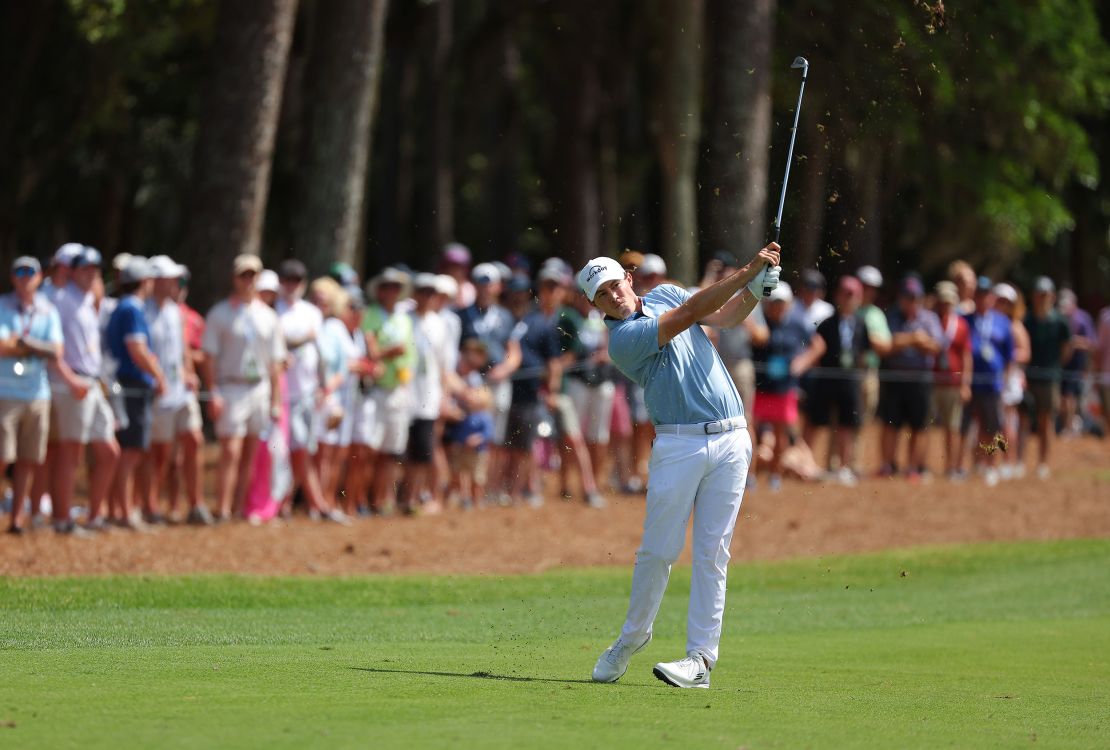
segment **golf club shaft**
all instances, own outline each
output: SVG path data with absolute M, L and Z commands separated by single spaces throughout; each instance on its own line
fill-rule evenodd
M 777 243 L 780 236 L 782 215 L 792 160 L 793 152 L 806 80 L 808 75 L 808 63 L 806 63 L 801 81 L 790 139 L 783 181 L 774 226 L 773 241 Z M 765 292 L 764 297 L 769 293 Z

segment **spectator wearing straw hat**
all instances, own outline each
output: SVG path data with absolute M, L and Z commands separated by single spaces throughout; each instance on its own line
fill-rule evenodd
M 13 261 L 10 275 L 13 291 L 0 297 L 0 475 L 13 465 L 11 518 L 8 532 L 19 534 L 23 531 L 21 513 L 30 490 L 35 468 L 45 460 L 49 427 L 50 393 L 47 368 L 60 357 L 63 338 L 60 320 L 56 309 L 44 296 L 36 294 L 42 280 L 41 266 L 36 258 L 21 256 Z M 69 506 L 54 505 L 55 529 L 60 533 L 73 533 L 75 528 L 69 517 Z
M 203 348 L 206 355 L 202 372 L 211 392 L 208 410 L 220 443 L 220 453 L 216 481 L 218 511 L 220 520 L 230 519 L 234 510 L 241 510 L 250 484 L 259 438 L 281 414 L 280 380 L 286 352 L 277 314 L 259 298 L 254 282 L 264 268 L 256 255 L 243 254 L 236 257 L 232 266 L 233 288 L 229 297 L 213 306 L 206 317 Z
M 396 508 L 396 484 L 400 465 L 407 447 L 412 410 L 411 384 L 416 358 L 413 319 L 399 306 L 400 302 L 411 295 L 412 283 L 408 274 L 396 268 L 388 267 L 369 282 L 367 294 L 373 301 L 363 316 L 362 329 L 366 335 L 369 358 L 383 365 L 363 401 L 363 410 L 356 430 L 366 433 L 361 441 L 373 451 L 372 505 L 379 513 L 388 514 Z

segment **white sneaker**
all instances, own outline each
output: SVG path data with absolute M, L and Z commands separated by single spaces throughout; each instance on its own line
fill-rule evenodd
M 654 675 L 659 679 L 672 686 L 683 688 L 703 688 L 708 689 L 710 685 L 710 672 L 701 654 L 692 654 L 683 659 L 675 662 L 657 664 L 653 670 Z
M 1025 478 L 1026 472 L 1026 466 L 1022 463 L 1018 463 L 1014 465 L 1013 474 L 1015 480 L 1021 480 Z
M 637 646 L 625 643 L 621 638 L 617 639 L 612 646 L 605 650 L 597 662 L 592 673 L 592 679 L 597 682 L 612 683 L 620 679 L 626 672 L 632 656 L 645 648 L 651 640 L 651 634 L 643 643 Z
M 838 471 L 836 475 L 837 480 L 842 486 L 849 487 L 854 487 L 858 485 L 858 480 L 852 469 L 846 466 L 842 466 Z
M 999 476 L 1002 482 L 1013 480 L 1013 475 L 1014 473 L 1012 464 L 1004 463 L 999 468 Z
M 1037 478 L 1042 481 L 1048 480 L 1051 475 L 1051 471 L 1048 465 L 1043 463 L 1038 465 L 1036 472 Z
M 984 481 L 987 487 L 995 487 L 999 482 L 999 476 L 997 470 L 993 468 L 988 468 L 984 474 Z

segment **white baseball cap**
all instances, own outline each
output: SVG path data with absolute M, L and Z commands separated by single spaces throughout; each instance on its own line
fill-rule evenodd
M 1013 304 L 1016 304 L 1018 297 L 1016 289 L 1011 285 L 1007 283 L 999 283 L 994 287 L 993 292 L 997 297 L 1005 300 Z
M 184 275 L 185 271 L 184 267 L 178 264 L 166 255 L 158 255 L 149 259 L 149 269 L 152 277 L 158 279 L 174 279 L 179 278 Z
M 119 271 L 119 279 L 122 284 L 126 284 L 138 282 L 148 279 L 153 278 L 149 260 L 142 256 L 132 256 L 124 267 Z
M 85 245 L 78 243 L 65 243 L 56 250 L 52 258 L 52 263 L 67 267 L 71 266 L 75 258 L 81 255 L 84 251 Z
M 492 263 L 485 262 L 474 266 L 471 272 L 471 280 L 477 284 L 499 282 L 504 279 L 499 269 Z
M 256 291 L 261 292 L 267 291 L 277 293 L 280 291 L 280 280 L 276 272 L 270 269 L 265 269 L 260 272 L 255 281 L 255 287 Z
M 413 285 L 414 289 L 430 289 L 438 291 L 438 284 L 436 275 L 431 273 L 422 272 L 416 274 L 413 280 Z
M 614 280 L 621 280 L 625 278 L 627 271 L 615 260 L 608 257 L 599 257 L 588 262 L 577 274 L 577 283 L 589 300 L 593 302 L 599 287 L 604 283 Z
M 644 254 L 642 261 L 637 270 L 638 275 L 666 275 L 667 269 L 665 262 L 658 254 Z
M 791 287 L 788 283 L 780 281 L 778 285 L 768 294 L 767 301 L 783 301 L 788 303 L 793 301 L 794 297 Z
M 453 277 L 447 274 L 438 274 L 436 277 L 436 288 L 439 293 L 453 299 L 458 295 L 458 283 Z
M 866 265 L 859 268 L 855 275 L 865 286 L 876 288 L 881 288 L 883 284 L 883 278 L 881 272 L 875 267 L 870 265 Z

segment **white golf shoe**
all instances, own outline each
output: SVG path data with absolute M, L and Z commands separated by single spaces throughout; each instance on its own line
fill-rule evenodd
M 646 640 L 638 646 L 626 643 L 620 637 L 600 656 L 592 673 L 592 680 L 599 682 L 610 683 L 615 682 L 621 678 L 627 670 L 632 656 L 639 652 L 649 644 L 651 640 L 650 633 Z
M 701 655 L 694 653 L 679 661 L 657 664 L 652 671 L 656 677 L 669 685 L 682 688 L 710 688 L 710 671 Z

